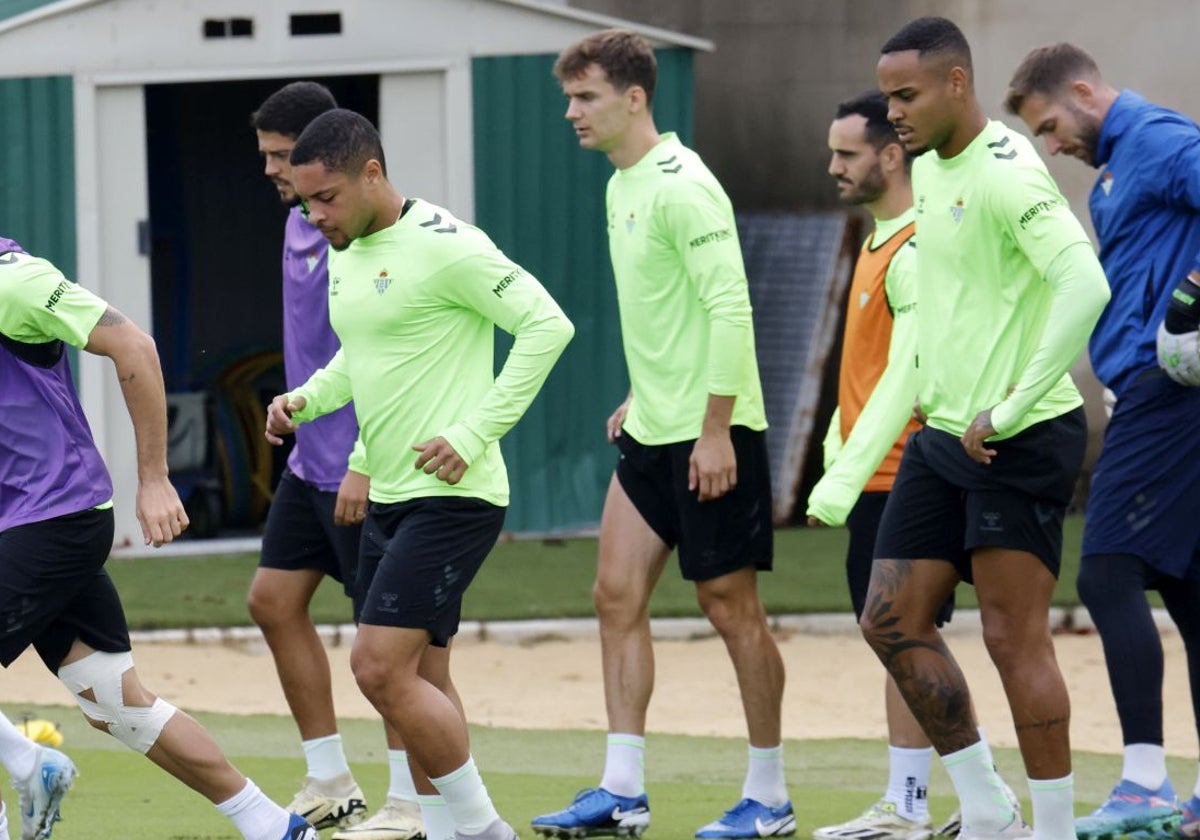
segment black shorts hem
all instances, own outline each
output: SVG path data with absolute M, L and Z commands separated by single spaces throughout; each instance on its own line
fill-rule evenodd
M 668 548 L 677 550 L 682 578 L 694 582 L 712 580 L 747 567 L 769 572 L 773 566 L 773 531 L 770 474 L 765 432 L 734 425 L 729 431 L 737 463 L 737 485 L 721 498 L 700 503 L 694 490 L 688 490 L 689 462 L 695 439 L 660 445 L 644 445 L 625 431 L 617 439 L 620 455 L 616 470 L 617 480 L 633 507 Z

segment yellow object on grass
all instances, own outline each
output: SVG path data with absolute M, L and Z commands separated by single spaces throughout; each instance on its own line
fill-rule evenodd
M 35 742 L 55 747 L 61 746 L 63 742 L 63 736 L 57 725 L 53 722 L 45 719 L 29 719 L 17 724 L 17 729 Z

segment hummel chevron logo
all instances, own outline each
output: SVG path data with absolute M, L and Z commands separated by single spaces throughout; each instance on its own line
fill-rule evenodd
M 655 162 L 658 165 L 664 173 L 675 174 L 682 170 L 682 166 L 681 162 L 672 168 L 669 165 L 677 160 L 677 156 L 674 155 L 667 160 Z
M 435 227 L 436 226 L 442 224 L 442 218 L 440 213 L 435 213 L 434 217 L 430 220 L 422 223 L 418 226 L 425 227 L 434 227 L 434 233 L 456 233 L 457 227 L 451 222 L 447 222 L 445 227 Z
M 998 159 L 1011 160 L 1015 158 L 1017 154 L 1017 150 L 1013 149 L 1006 153 L 993 152 L 994 157 Z M 1005 136 L 999 141 L 988 143 L 987 147 L 993 149 L 1001 149 L 1007 146 L 1009 142 L 1009 137 Z

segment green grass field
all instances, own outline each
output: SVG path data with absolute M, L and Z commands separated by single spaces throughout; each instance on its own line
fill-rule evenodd
M 258 556 L 240 555 L 167 558 L 111 559 L 107 566 L 122 596 L 131 628 L 141 629 L 163 627 L 232 626 L 249 624 L 244 599 Z M 545 618 L 592 615 L 591 588 L 595 565 L 596 545 L 594 538 L 557 541 L 505 541 L 498 545 L 483 567 L 464 599 L 464 619 L 480 620 Z M 849 611 L 849 598 L 844 575 L 845 529 L 794 528 L 777 530 L 775 572 L 760 579 L 760 593 L 767 610 L 773 614 Z M 698 616 L 693 587 L 669 569 L 657 587 L 652 606 L 655 616 Z M 1068 518 L 1064 538 L 1064 563 L 1054 602 L 1062 607 L 1078 605 L 1075 585 L 1083 518 Z M 311 610 L 317 622 L 338 623 L 349 621 L 349 607 L 338 586 L 328 580 L 318 591 Z M 968 608 L 977 605 L 972 587 L 963 586 L 958 594 L 958 604 Z
M 75 709 L 55 706 L 7 708 L 13 718 L 28 714 L 61 722 L 65 745 L 83 772 L 64 808 L 65 820 L 54 830 L 54 840 L 237 840 L 237 832 L 204 800 L 181 786 L 140 756 L 87 727 Z M 595 784 L 603 752 L 603 734 L 596 732 L 472 728 L 472 748 L 498 807 L 526 839 L 534 836 L 527 824 L 534 815 L 562 807 L 579 788 Z M 650 735 L 646 769 L 654 819 L 649 836 L 658 840 L 683 840 L 738 799 L 745 762 L 745 744 L 737 739 Z M 814 827 L 848 818 L 878 797 L 886 780 L 886 750 L 881 742 L 862 740 L 789 741 L 785 748 L 788 779 L 798 822 L 798 836 L 806 837 Z M 214 735 L 237 766 L 277 800 L 288 800 L 304 770 L 292 720 L 282 716 L 196 715 Z M 386 789 L 386 766 L 380 728 L 373 721 L 349 720 L 342 727 L 348 754 L 370 802 L 380 802 Z M 1120 770 L 1120 756 L 1076 753 L 1077 813 L 1085 813 L 1104 797 Z M 931 786 L 931 808 L 936 821 L 955 808 L 948 780 L 936 761 Z M 998 750 L 996 761 L 1030 809 L 1019 758 L 1013 750 Z M 1196 769 L 1193 760 L 1169 759 L 1169 767 L 1178 784 L 1189 784 Z M 11 790 L 5 800 L 16 805 Z

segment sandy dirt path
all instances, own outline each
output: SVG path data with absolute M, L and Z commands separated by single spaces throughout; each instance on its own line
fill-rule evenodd
M 455 645 L 453 674 L 473 723 L 516 728 L 570 728 L 603 730 L 605 723 L 597 641 L 546 640 L 528 644 L 463 640 Z M 849 632 L 834 635 L 778 634 L 787 672 L 784 718 L 784 737 L 795 739 L 826 737 L 883 737 L 882 670 L 860 637 Z M 185 709 L 214 712 L 287 714 L 270 655 L 262 644 L 142 644 L 135 644 L 135 660 L 144 683 Z M 650 732 L 743 737 L 744 727 L 733 672 L 719 639 L 656 642 L 657 684 L 649 715 Z M 1072 699 L 1072 742 L 1077 749 L 1119 753 L 1121 741 L 1098 638 L 1094 635 L 1057 635 L 1057 653 Z M 977 633 L 959 630 L 948 640 L 971 684 L 979 715 L 994 745 L 1017 745 L 1002 689 Z M 1186 665 L 1179 636 L 1170 630 L 1163 634 L 1166 659 L 1165 734 L 1168 754 L 1196 758 L 1197 738 L 1188 696 Z M 29 652 L 11 666 L 0 687 L 0 709 L 16 703 L 65 703 L 66 693 Z M 350 675 L 348 645 L 329 649 L 337 708 L 343 717 L 374 717 Z

